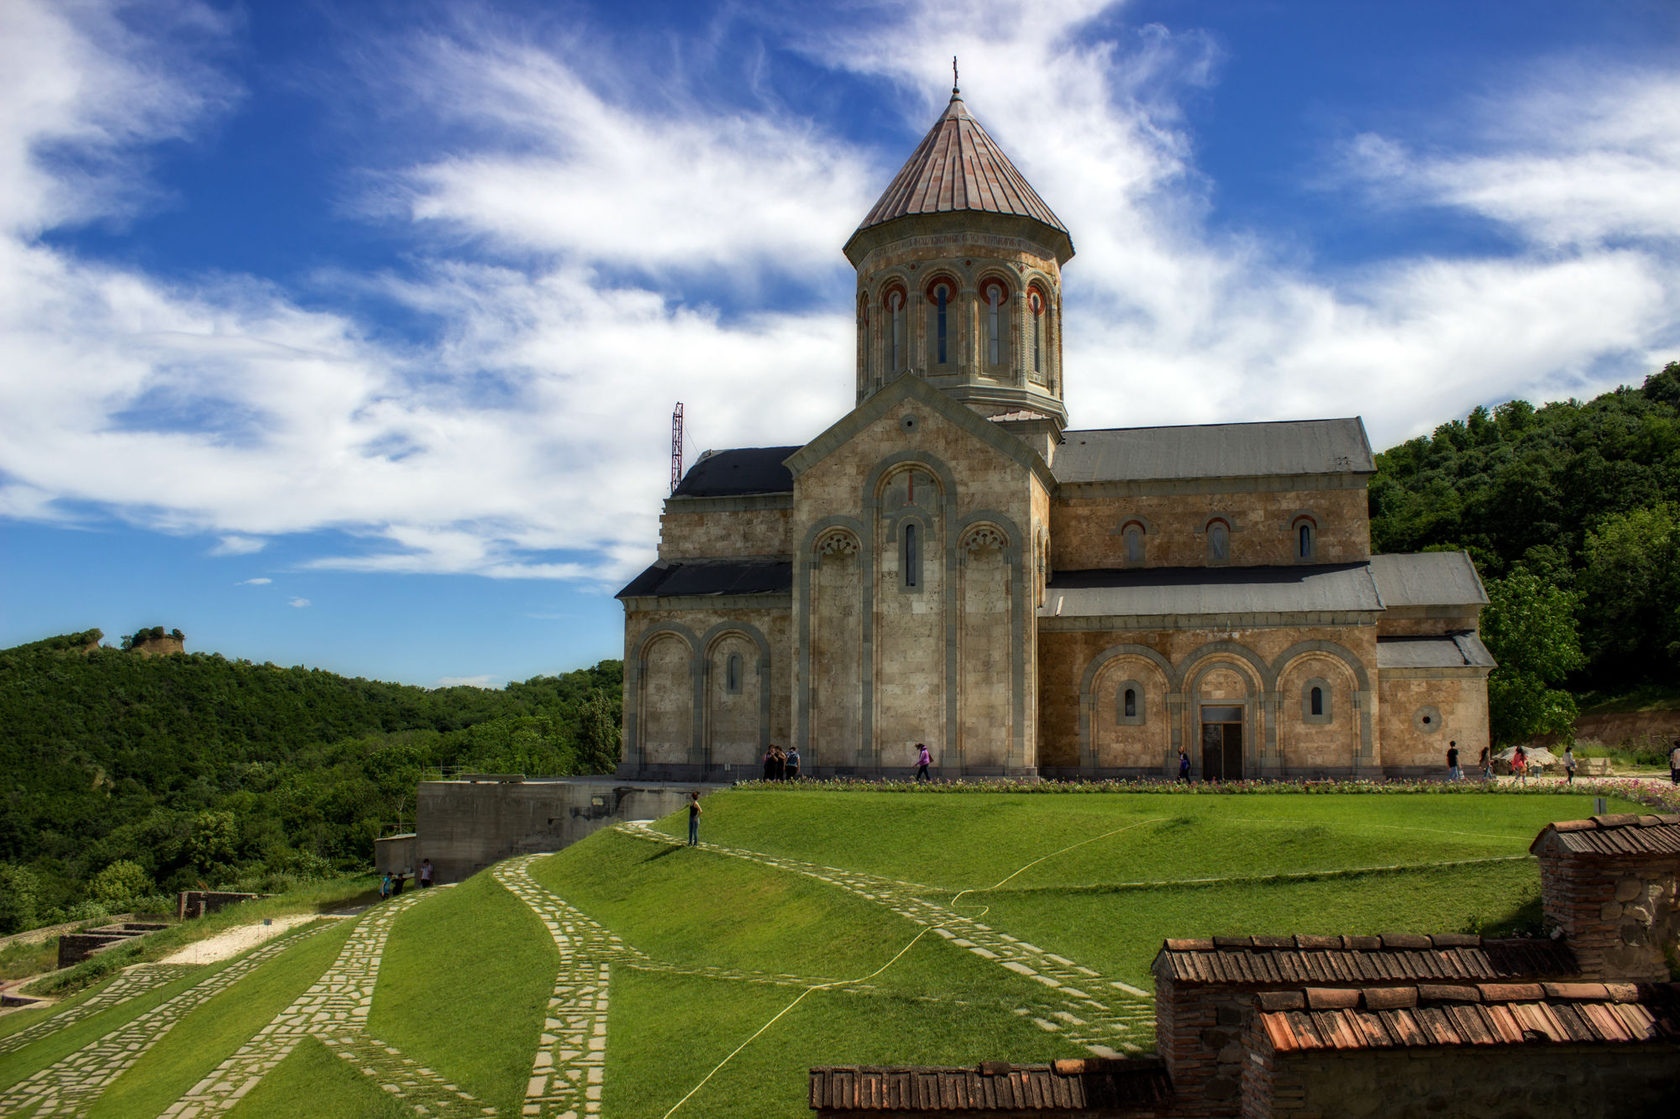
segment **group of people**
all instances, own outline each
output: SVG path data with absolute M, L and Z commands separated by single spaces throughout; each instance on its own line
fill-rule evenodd
M 408 876 L 407 870 L 392 872 L 387 872 L 383 877 L 380 887 L 380 898 L 383 900 L 402 895 Z M 428 888 L 433 885 L 434 869 L 429 859 L 422 859 L 416 878 L 420 888 Z
M 780 745 L 771 744 L 766 751 L 763 760 L 763 780 L 770 781 L 797 780 L 800 775 L 800 758 L 797 746 L 793 746 L 784 751 Z

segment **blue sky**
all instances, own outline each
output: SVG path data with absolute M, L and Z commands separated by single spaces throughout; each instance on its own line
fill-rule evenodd
M 154 623 L 184 629 L 191 649 L 421 684 L 518 680 L 621 655 L 621 613 L 610 594 L 653 557 L 673 403 L 686 403 L 690 458 L 708 447 L 802 443 L 850 405 L 852 278 L 839 247 L 943 105 L 956 53 L 966 102 L 1072 231 L 1078 255 L 1065 271 L 1067 400 L 1075 427 L 1361 414 L 1380 448 L 1488 402 L 1589 396 L 1680 358 L 1680 10 L 1667 0 L 1364 3 L 1164 0 L 991 3 L 225 3 L 8 0 L 0 11 L 0 435 L 0 646 L 98 625 L 110 639 Z

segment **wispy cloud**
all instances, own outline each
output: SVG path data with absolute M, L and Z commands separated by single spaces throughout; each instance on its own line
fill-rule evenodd
M 235 585 L 246 586 L 265 586 L 272 584 L 272 579 L 268 577 L 254 577 L 239 582 Z
M 267 543 L 264 539 L 244 536 L 228 535 L 222 537 L 209 553 L 214 556 L 234 556 L 254 554 L 263 550 Z
M 293 597 L 288 602 L 289 606 L 295 608 L 306 608 L 311 606 L 311 600 L 301 597 Z

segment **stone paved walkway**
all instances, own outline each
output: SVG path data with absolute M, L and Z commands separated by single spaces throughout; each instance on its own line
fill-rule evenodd
M 310 988 L 162 1114 L 162 1119 L 190 1119 L 229 1111 L 307 1037 L 318 1039 L 380 1086 L 426 1116 L 457 1117 L 495 1115 L 495 1111 L 440 1076 L 365 1032 L 385 943 L 397 915 L 428 897 L 431 891 L 417 891 L 376 906 L 359 921 L 334 964 Z
M 1101 1057 L 1140 1052 L 1150 1047 L 1154 1020 L 1153 1002 L 1148 993 L 993 928 L 920 895 L 942 892 L 932 887 L 736 848 L 702 842 L 706 850 L 808 876 L 884 906 L 913 923 L 926 926 L 953 945 L 1042 985 L 1041 995 L 1016 1011 L 1046 1031 L 1060 1033 Z M 640 822 L 618 825 L 630 833 L 654 842 L 676 846 L 681 842 Z
M 14 1114 L 33 1105 L 36 1119 L 52 1116 L 84 1115 L 96 1099 L 149 1049 L 164 1037 L 184 1016 L 233 985 L 255 969 L 325 926 L 318 926 L 297 935 L 278 940 L 241 959 L 46 1068 L 40 1070 L 0 1095 L 0 1115 Z M 188 969 L 173 966 L 165 969 L 175 976 Z
M 52 1034 L 77 1021 L 110 1008 L 181 977 L 193 969 L 189 967 L 154 964 L 136 964 L 127 968 L 102 989 L 84 1001 L 0 1039 L 0 1055 L 20 1049 L 36 1040 Z

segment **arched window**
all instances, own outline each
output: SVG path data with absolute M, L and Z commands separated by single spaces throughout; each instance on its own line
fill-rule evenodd
M 1036 373 L 1042 373 L 1043 365 L 1044 321 L 1044 300 L 1042 294 L 1035 288 L 1029 294 L 1029 307 L 1031 314 L 1031 327 L 1032 331 L 1031 346 L 1032 370 Z
M 903 586 L 908 589 L 920 587 L 920 555 L 917 525 L 913 522 L 907 522 L 903 524 L 902 539 L 902 562 Z
M 1143 703 L 1143 686 L 1137 679 L 1127 679 L 1120 682 L 1116 699 L 1116 720 L 1119 725 L 1139 726 L 1145 724 L 1145 707 Z
M 742 659 L 739 653 L 732 653 L 727 656 L 725 666 L 725 691 L 729 694 L 740 694 L 742 686 Z
M 1137 711 L 1137 692 L 1135 688 L 1127 688 L 1123 690 L 1122 705 L 1122 714 L 1126 717 L 1136 717 Z
M 1008 290 L 1000 280 L 990 279 L 982 286 L 981 295 L 987 309 L 987 363 L 994 366 L 1003 364 L 1005 334 L 1004 305 L 1008 297 Z
M 1302 703 L 1302 717 L 1306 723 L 1324 725 L 1332 723 L 1333 716 L 1331 687 L 1327 679 L 1315 677 L 1307 680 L 1303 686 Z
M 949 364 L 951 347 L 950 340 L 950 304 L 955 294 L 950 282 L 938 280 L 929 288 L 930 314 L 930 339 L 932 343 L 934 363 L 940 365 Z
M 896 372 L 904 369 L 905 325 L 905 297 L 902 289 L 895 287 L 887 293 L 887 304 L 890 320 L 891 369 Z
M 1300 561 L 1312 560 L 1315 556 L 1316 544 L 1316 537 L 1315 526 L 1312 520 L 1306 517 L 1300 517 L 1295 524 L 1295 533 L 1296 559 Z
M 1320 716 L 1324 714 L 1324 695 L 1322 687 L 1316 686 L 1310 689 L 1309 706 L 1311 715 Z
M 1138 566 L 1143 564 L 1145 556 L 1145 533 L 1142 526 L 1134 522 L 1126 525 L 1122 531 L 1122 540 L 1125 565 Z
M 1223 520 L 1212 520 L 1206 526 L 1207 550 L 1207 558 L 1210 563 L 1223 563 L 1229 561 L 1230 555 L 1229 527 Z

